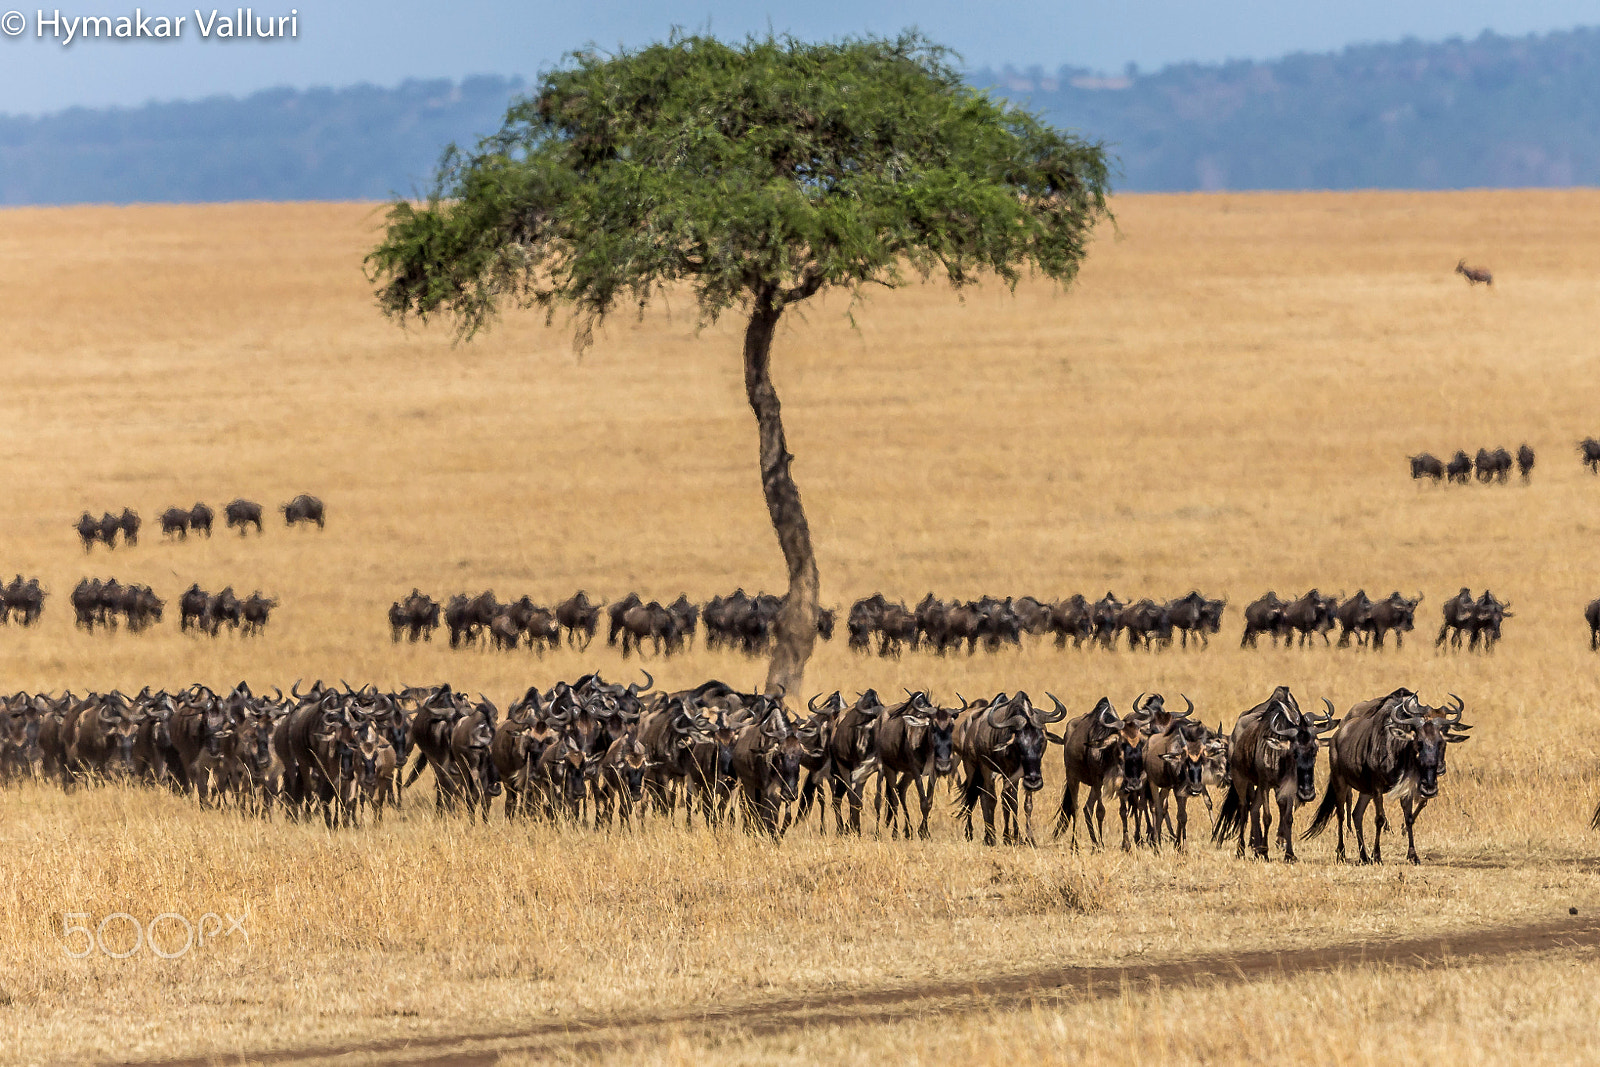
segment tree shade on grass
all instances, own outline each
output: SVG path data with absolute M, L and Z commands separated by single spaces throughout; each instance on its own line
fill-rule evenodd
M 765 688 L 797 692 L 817 634 L 818 572 L 769 369 L 773 337 L 785 309 L 826 289 L 900 285 L 941 276 L 955 289 L 988 276 L 1012 286 L 1028 271 L 1067 285 L 1076 274 L 1094 224 L 1107 215 L 1108 165 L 1105 150 L 966 86 L 945 50 L 910 32 L 892 40 L 867 38 L 820 44 L 768 37 L 733 45 L 707 37 L 681 36 L 629 53 L 577 52 L 509 110 L 503 128 L 467 154 L 448 149 L 426 203 L 394 202 L 385 236 L 366 261 L 382 311 L 393 318 L 449 316 L 465 340 L 487 325 L 502 305 L 572 311 L 579 347 L 589 344 L 594 327 L 619 306 L 641 307 L 670 286 L 690 285 L 705 323 L 734 308 L 747 316 L 743 353 L 747 397 L 758 422 L 762 487 L 790 578 Z

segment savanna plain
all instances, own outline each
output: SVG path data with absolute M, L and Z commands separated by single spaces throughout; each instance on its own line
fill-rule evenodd
M 1408 685 L 1435 705 L 1458 693 L 1475 728 L 1417 827 L 1422 862 L 1337 865 L 1330 836 L 1301 844 L 1299 864 L 1240 860 L 1198 835 L 1184 851 L 1073 850 L 1046 832 L 1060 791 L 1060 749 L 1048 756 L 1037 849 L 967 843 L 941 790 L 929 841 L 818 834 L 815 818 L 778 842 L 651 819 L 631 834 L 435 815 L 426 777 L 383 824 L 338 831 L 214 810 L 152 788 L 19 783 L 0 789 L 0 1059 L 13 1062 L 339 1056 L 338 1062 L 444 1060 L 477 1039 L 475 1060 L 990 1062 L 1106 1055 L 1178 1062 L 1570 1061 L 1600 1056 L 1592 946 L 1473 956 L 1476 940 L 1511 927 L 1586 921 L 1600 905 L 1600 836 L 1587 827 L 1600 793 L 1600 691 L 1581 609 L 1600 592 L 1600 481 L 1580 466 L 1574 442 L 1600 430 L 1593 383 L 1600 288 L 1600 194 L 1590 192 L 1120 196 L 1072 290 L 920 287 L 815 302 L 781 331 L 773 362 L 827 603 L 842 608 L 863 594 L 1175 597 L 1193 588 L 1230 600 L 1222 632 L 1205 650 L 1071 651 L 1031 638 L 1020 652 L 881 660 L 823 644 L 807 670 L 808 691 L 926 688 L 942 703 L 1002 690 L 1057 694 L 1075 714 L 1155 690 L 1226 726 L 1282 683 L 1307 707 L 1351 704 Z M 446 681 L 497 701 L 594 669 L 630 681 L 641 666 L 603 645 L 536 656 L 390 642 L 385 608 L 409 590 L 607 598 L 783 589 L 782 563 L 762 502 L 733 319 L 701 328 L 687 292 L 611 322 L 579 356 L 564 325 L 513 312 L 471 344 L 455 345 L 447 323 L 399 329 L 376 312 L 361 264 L 383 221 L 372 204 L 20 209 L 0 213 L 0 416 L 7 483 L 0 497 L 0 571 L 40 576 L 52 595 L 35 629 L 0 628 L 0 689 L 73 691 L 344 680 L 390 687 Z M 1417 628 L 1401 650 L 1238 648 L 1242 606 L 1266 590 L 1424 594 Z M 282 604 L 261 638 L 180 635 L 174 616 L 144 634 L 75 631 L 66 594 L 84 575 L 147 583 L 171 602 L 190 583 L 277 595 Z M 69 956 L 64 915 L 242 915 L 245 930 L 173 958 Z M 1054 967 L 1226 971 L 1230 957 L 1282 952 L 1283 970 L 1209 982 L 1147 981 L 1021 1001 L 959 995 L 960 988 Z M 151 520 L 165 507 L 248 497 L 273 506 L 302 491 L 327 501 L 328 527 L 165 541 Z M 1539 453 L 1530 485 L 1440 487 L 1411 482 L 1405 456 L 1526 442 Z M 1493 656 L 1434 650 L 1440 603 L 1464 585 L 1508 600 L 1514 613 Z M 660 686 L 760 685 L 764 663 L 700 648 L 644 663 Z M 1448 937 L 1460 956 L 1422 968 L 1356 961 L 1308 973 L 1294 963 L 1333 946 Z M 147 519 L 140 546 L 83 553 L 71 522 L 128 505 Z M 1493 288 L 1470 287 L 1450 270 L 1462 255 L 1495 271 Z M 785 1028 L 740 1026 L 774 1003 L 799 1021 Z M 881 992 L 926 1009 L 873 1014 Z M 804 1010 L 856 1003 L 860 1018 Z M 574 1042 L 626 1021 L 622 1038 Z

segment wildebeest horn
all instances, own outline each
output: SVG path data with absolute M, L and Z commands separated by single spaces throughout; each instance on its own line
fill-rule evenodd
M 635 696 L 640 692 L 653 687 L 653 677 L 648 671 L 641 668 L 641 672 L 645 678 L 645 683 L 641 686 L 636 683 L 631 683 L 626 687 L 626 691 L 630 694 Z
M 1041 714 L 1042 723 L 1051 723 L 1059 721 L 1065 718 L 1068 710 L 1054 694 L 1047 692 L 1047 695 L 1054 705 L 1054 711 Z
M 821 698 L 821 694 L 816 694 L 807 701 L 808 712 L 814 715 L 816 714 L 816 701 Z
M 295 699 L 302 699 L 302 695 L 298 691 L 298 686 L 303 679 L 296 679 L 296 681 L 292 684 L 290 692 Z
M 1133 711 L 1138 712 L 1143 710 L 1143 706 L 1141 703 L 1147 695 L 1141 690 L 1141 693 L 1136 697 L 1131 706 Z
M 1008 710 L 1008 703 L 1003 700 L 996 699 L 996 702 L 992 703 L 986 714 L 985 718 L 989 725 L 997 729 L 1005 728 L 1004 721 L 996 718 L 997 713 Z
M 1181 717 L 1188 718 L 1193 714 L 1195 708 L 1191 700 L 1184 694 L 1180 694 L 1186 705 L 1186 710 L 1183 712 Z
M 1107 698 L 1101 698 L 1097 710 L 1097 722 L 1103 727 L 1109 729 L 1116 729 L 1122 722 Z

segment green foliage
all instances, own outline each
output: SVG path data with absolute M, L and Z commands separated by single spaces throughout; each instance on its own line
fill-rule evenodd
M 1064 284 L 1077 272 L 1093 224 L 1107 213 L 1108 162 L 1101 147 L 1050 128 L 1027 112 L 969 88 L 942 50 L 913 33 L 894 40 L 864 39 L 822 44 L 767 38 L 731 45 L 706 37 L 686 37 L 612 56 L 579 52 L 510 109 L 503 128 L 469 155 L 448 151 L 426 203 L 393 202 L 385 238 L 367 259 L 382 309 L 393 317 L 449 315 L 468 338 L 491 319 L 503 298 L 525 307 L 575 310 L 580 344 L 620 302 L 641 306 L 666 285 L 691 284 L 706 322 L 733 306 L 778 308 L 828 287 L 892 286 L 941 274 L 957 288 L 987 274 L 1012 285 L 1029 269 Z

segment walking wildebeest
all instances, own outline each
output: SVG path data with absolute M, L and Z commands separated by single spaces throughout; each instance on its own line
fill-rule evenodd
M 1322 636 L 1326 647 L 1330 643 L 1328 634 L 1335 624 L 1336 597 L 1321 594 L 1314 588 L 1300 598 L 1283 606 L 1283 625 L 1299 633 L 1299 646 L 1303 648 L 1314 634 Z
M 1472 475 L 1473 467 L 1473 461 L 1464 450 L 1457 450 L 1446 467 L 1447 481 L 1454 483 L 1468 484 Z
M 1425 452 L 1421 454 L 1408 457 L 1410 462 L 1411 476 L 1414 480 L 1420 480 L 1426 478 L 1438 482 L 1444 478 L 1445 472 L 1444 463 L 1430 453 Z
M 101 533 L 99 524 L 88 511 L 84 511 L 74 527 L 81 539 L 85 553 L 91 551 L 95 543 L 100 540 Z
M 241 611 L 243 623 L 241 635 L 256 635 L 261 633 L 268 621 L 271 610 L 277 606 L 277 601 L 262 595 L 258 589 L 242 602 Z
M 1516 456 L 1518 469 L 1521 478 L 1525 483 L 1529 481 L 1535 464 L 1535 452 L 1526 442 L 1519 446 Z
M 1443 622 L 1435 642 L 1435 648 L 1443 646 L 1448 636 L 1452 648 L 1459 648 L 1462 642 L 1463 632 L 1475 633 L 1476 605 L 1469 588 L 1463 586 L 1457 595 L 1444 602 L 1442 609 Z
M 1371 631 L 1371 618 L 1372 602 L 1362 589 L 1336 608 L 1335 616 L 1342 630 L 1337 645 L 1342 648 L 1349 646 L 1354 634 L 1359 645 L 1365 645 Z
M 142 523 L 138 513 L 132 509 L 125 507 L 118 520 L 118 525 L 122 533 L 126 545 L 130 547 L 137 546 L 138 542 L 138 536 Z
M 1582 462 L 1590 470 L 1591 474 L 1600 474 L 1600 441 L 1592 437 L 1587 437 L 1576 445 Z
M 1281 635 L 1289 641 L 1288 626 L 1284 614 L 1287 603 L 1280 599 L 1274 591 L 1268 591 L 1262 597 L 1248 605 L 1244 610 L 1245 626 L 1240 647 L 1256 648 L 1259 634 L 1267 632 L 1271 637 L 1275 648 Z
M 191 514 L 188 510 L 174 507 L 166 509 L 159 518 L 163 536 L 178 535 L 186 540 L 189 529 Z
M 240 498 L 232 501 L 225 506 L 225 523 L 228 528 L 237 528 L 243 537 L 247 526 L 254 525 L 259 535 L 263 532 L 262 521 L 262 506 L 256 502 Z
M 589 601 L 585 591 L 581 590 L 560 604 L 555 609 L 557 623 L 566 631 L 568 644 L 580 651 L 585 651 L 595 635 L 600 608 Z M 708 644 L 710 636 L 708 623 Z
M 1251 848 L 1256 856 L 1266 860 L 1273 816 L 1266 807 L 1269 797 L 1276 800 L 1279 813 L 1278 837 L 1286 861 L 1294 863 L 1293 836 L 1293 814 L 1297 805 L 1315 801 L 1315 761 L 1320 747 L 1327 742 L 1319 736 L 1337 725 L 1330 701 L 1326 715 L 1309 716 L 1302 712 L 1287 686 L 1279 686 L 1267 700 L 1244 713 L 1237 721 L 1230 737 L 1230 786 L 1213 830 L 1213 839 L 1220 844 L 1236 832 L 1238 836 L 1237 855 L 1244 856 L 1246 824 L 1249 828 Z
M 1414 822 L 1428 802 L 1438 794 L 1438 778 L 1444 774 L 1446 744 L 1466 741 L 1471 727 L 1460 722 L 1464 709 L 1460 698 L 1452 695 L 1453 705 L 1441 709 L 1422 706 L 1413 692 L 1401 687 L 1387 696 L 1365 701 L 1351 708 L 1331 737 L 1329 748 L 1330 779 L 1322 802 L 1304 837 L 1308 839 L 1321 833 L 1331 819 L 1338 823 L 1337 860 L 1345 861 L 1345 826 L 1347 817 L 1355 832 L 1360 862 L 1381 863 L 1381 835 L 1386 825 L 1384 799 L 1398 799 L 1403 813 L 1410 862 L 1420 864 L 1414 840 Z M 1368 802 L 1375 803 L 1373 848 L 1369 858 L 1362 822 Z M 1357 796 L 1352 810 L 1351 795 Z
M 972 833 L 971 820 L 973 807 L 982 803 L 986 846 L 995 844 L 994 810 L 998 800 L 1002 808 L 1004 840 L 1008 843 L 1034 843 L 1032 812 L 1034 794 L 1043 787 L 1042 756 L 1053 738 L 1045 727 L 1066 717 L 1067 709 L 1052 695 L 1053 711 L 1044 712 L 1034 706 L 1025 691 L 1008 698 L 1003 692 L 987 703 L 980 701 L 962 711 L 953 730 L 953 747 L 962 760 L 965 777 L 960 808 L 969 841 Z M 1017 819 L 1017 790 L 1020 782 L 1024 813 Z
M 1093 710 L 1066 723 L 1062 736 L 1065 782 L 1055 824 L 1055 835 L 1059 836 L 1070 824 L 1072 828 L 1072 846 L 1076 850 L 1077 790 L 1080 783 L 1088 788 L 1082 812 L 1091 844 L 1098 847 L 1103 841 L 1104 805 L 1101 788 L 1121 755 L 1119 741 L 1124 722 L 1116 713 L 1109 699 L 1102 697 Z
M 732 768 L 738 779 L 746 810 L 746 826 L 753 831 L 757 829 L 776 839 L 780 833 L 778 814 L 780 806 L 794 802 L 799 796 L 798 774 L 805 747 L 779 702 L 768 698 L 762 698 L 753 721 L 741 728 L 732 745 Z
M 912 837 L 911 815 L 906 803 L 906 790 L 914 781 L 918 793 L 921 816 L 917 831 L 919 838 L 929 837 L 928 822 L 937 778 L 953 773 L 953 737 L 954 717 L 949 710 L 933 706 L 925 692 L 909 693 L 907 701 L 882 712 L 874 741 L 883 793 L 888 804 L 887 819 L 893 839 L 896 835 L 897 811 L 903 814 L 904 837 L 908 840 Z
M 210 602 L 210 595 L 199 587 L 198 583 L 193 583 L 190 588 L 181 595 L 179 603 L 180 609 L 180 631 L 184 631 L 193 626 L 199 629 Z
M 1402 648 L 1404 634 L 1413 631 L 1415 610 L 1424 598 L 1420 591 L 1412 598 L 1405 598 L 1398 591 L 1394 591 L 1387 598 L 1373 603 L 1369 610 L 1369 622 L 1373 647 L 1382 650 L 1387 633 L 1392 631 L 1395 635 L 1396 649 Z
M 1469 281 L 1469 287 L 1482 283 L 1492 288 L 1493 278 L 1491 272 L 1486 269 L 1467 266 L 1465 260 L 1461 258 L 1454 272 L 1462 275 Z
M 287 503 L 280 506 L 280 510 L 283 512 L 286 526 L 307 522 L 314 522 L 320 530 L 324 528 L 324 505 L 319 498 L 306 494 L 300 494 Z
M 198 502 L 189 510 L 188 521 L 188 527 L 196 532 L 203 532 L 207 538 L 211 537 L 214 514 L 212 509 L 202 502 Z

